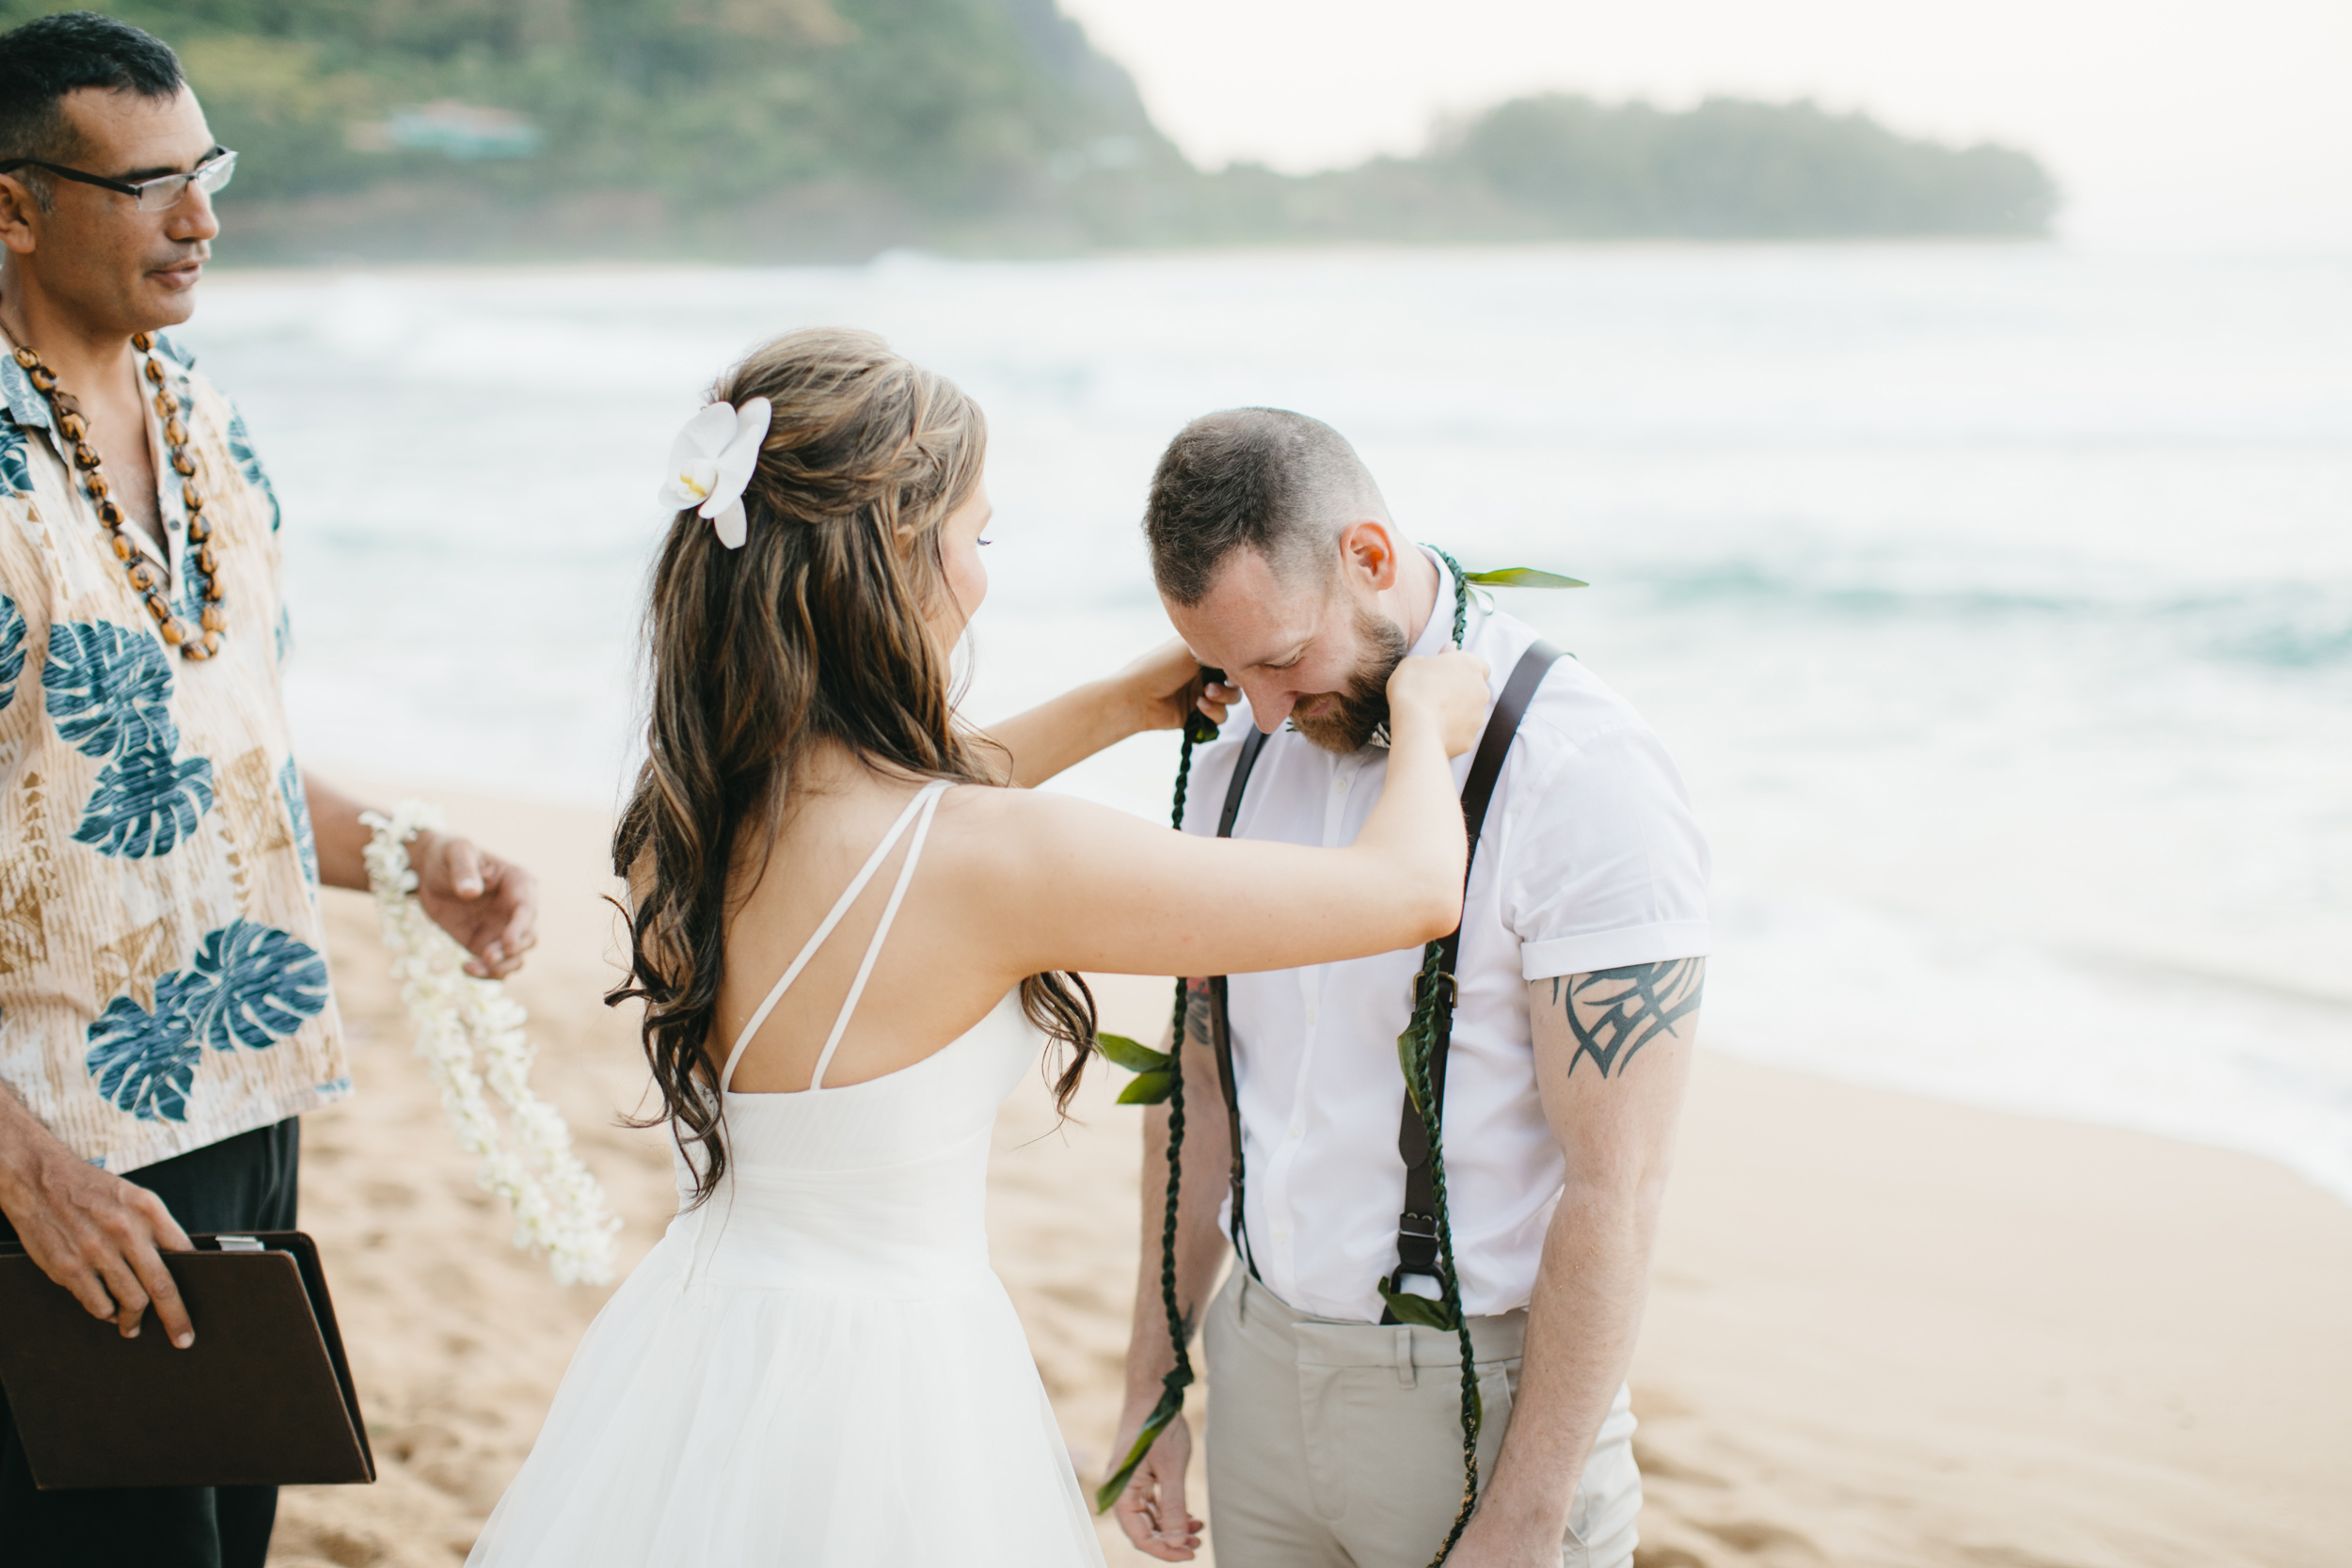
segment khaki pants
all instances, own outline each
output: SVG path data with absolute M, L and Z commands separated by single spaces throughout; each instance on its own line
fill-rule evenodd
M 1459 1507 L 1463 1480 L 1458 1341 L 1454 1335 L 1422 1327 L 1322 1321 L 1294 1310 L 1236 1267 L 1212 1307 L 1204 1330 L 1209 1390 L 1207 1443 L 1211 1545 L 1220 1568 L 1424 1568 L 1442 1543 Z M 1629 1442 L 1635 1426 L 1628 1389 L 1618 1390 L 1580 1484 L 1562 1554 L 1565 1568 L 1626 1568 L 1632 1560 L 1642 1488 Z M 1519 1379 L 1525 1312 L 1472 1320 L 1472 1347 L 1484 1414 L 1478 1454 L 1482 1491 L 1502 1442 Z

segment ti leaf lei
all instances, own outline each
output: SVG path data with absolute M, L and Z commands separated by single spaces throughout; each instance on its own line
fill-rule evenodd
M 1441 1297 L 1434 1300 L 1395 1288 L 1385 1277 L 1376 1288 L 1396 1321 L 1456 1334 L 1460 1349 L 1462 1429 L 1465 1479 L 1462 1504 L 1430 1567 L 1442 1563 L 1457 1543 L 1475 1507 L 1478 1482 L 1477 1444 L 1484 1415 L 1453 1250 L 1440 1126 L 1430 1066 L 1444 1015 L 1450 1015 L 1456 981 L 1441 968 L 1443 942 L 1428 942 L 1412 987 L 1413 1005 L 1406 1027 L 1397 1039 L 1398 1060 L 1410 1103 L 1422 1119 L 1431 1159 L 1438 1236 Z M 1163 1393 L 1121 1461 L 1093 1495 L 1097 1513 L 1112 1507 L 1160 1434 L 1182 1414 L 1185 1391 L 1195 1379 L 1189 1354 L 1192 1322 L 1178 1308 L 1175 1266 L 1184 1112 L 1181 1053 L 1188 998 L 1184 978 L 1176 979 L 1170 1053 L 1155 1051 L 1128 1037 L 1100 1032 L 1096 1045 L 1110 1061 L 1136 1075 L 1117 1098 L 1120 1104 L 1168 1103 L 1168 1180 L 1162 1236 L 1161 1291 L 1174 1354 L 1173 1365 L 1163 1380 Z M 1466 629 L 1469 590 L 1475 587 L 1574 588 L 1587 586 L 1582 580 L 1522 566 L 1468 574 L 1448 553 L 1437 551 L 1455 578 L 1452 645 L 1461 647 Z M 1171 818 L 1182 832 L 1196 731 L 1187 722 L 1182 738 Z

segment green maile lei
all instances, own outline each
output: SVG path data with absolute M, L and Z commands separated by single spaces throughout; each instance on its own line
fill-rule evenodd
M 1484 1413 L 1454 1254 L 1440 1125 L 1432 1075 L 1441 1006 L 1450 1010 L 1456 980 L 1441 968 L 1443 942 L 1427 942 L 1411 990 L 1413 1004 L 1406 1027 L 1397 1039 L 1398 1059 L 1407 1095 L 1427 1136 L 1436 1205 L 1441 1295 L 1434 1299 L 1395 1289 L 1386 1277 L 1376 1288 L 1396 1321 L 1456 1334 L 1460 1351 L 1464 1491 L 1460 1509 L 1430 1568 L 1443 1562 L 1457 1543 L 1476 1505 L 1477 1444 Z M 1192 1323 L 1178 1307 L 1175 1262 L 1185 1112 L 1183 1077 L 1178 1059 L 1184 1037 L 1188 994 L 1184 977 L 1175 981 L 1170 1053 L 1155 1051 L 1128 1037 L 1098 1033 L 1097 1047 L 1111 1062 L 1136 1075 L 1118 1097 L 1119 1104 L 1168 1104 L 1168 1180 L 1161 1243 L 1161 1292 L 1174 1356 L 1160 1398 L 1121 1461 L 1093 1495 L 1097 1513 L 1112 1507 L 1160 1434 L 1182 1415 L 1185 1391 L 1196 1379 L 1189 1354 Z M 1581 580 L 1522 566 L 1469 574 L 1444 550 L 1436 551 L 1454 577 L 1452 646 L 1462 646 L 1471 587 L 1583 588 Z M 1192 754 L 1197 741 L 1215 738 L 1187 721 L 1184 728 L 1171 812 L 1172 826 L 1183 831 Z M 1236 1180 L 1235 1205 L 1243 1200 Z

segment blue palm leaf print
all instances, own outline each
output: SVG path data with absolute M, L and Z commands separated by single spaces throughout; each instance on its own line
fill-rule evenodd
M 141 1119 L 184 1121 L 191 1086 L 206 1048 L 220 1052 L 267 1049 L 325 1010 L 329 996 L 326 961 L 317 951 L 283 930 L 239 919 L 204 936 L 189 967 L 158 978 L 151 1012 L 129 996 L 117 996 L 89 1028 L 85 1066 L 100 1091 L 117 1108 Z
M 0 410 L 0 490 L 13 496 L 24 496 L 32 493 L 33 482 L 27 442 L 21 429 Z
M 0 355 L 0 402 L 20 424 L 48 426 L 48 410 L 44 398 L 33 388 L 28 376 L 10 355 Z
M 167 853 L 195 830 L 201 816 L 213 807 L 212 763 L 203 757 L 174 760 L 167 752 L 141 751 L 128 752 L 103 768 L 72 838 L 109 855 L 140 859 Z
M 162 976 L 155 985 L 155 1006 L 151 1014 L 130 996 L 116 997 L 87 1032 L 90 1046 L 84 1062 L 100 1093 L 119 1109 L 142 1120 L 185 1121 L 187 1097 L 202 1053 L 188 1018 L 191 994 L 210 989 L 204 976 L 177 973 Z
M 305 786 L 296 761 L 290 755 L 278 776 L 278 786 L 287 805 L 306 879 L 315 887 L 318 879 L 316 848 Z
M 0 711 L 5 711 L 13 702 L 16 684 L 22 673 L 25 657 L 24 648 L 26 623 L 16 603 L 6 594 L 0 593 Z
M 190 834 L 214 803 L 210 760 L 173 758 L 181 737 L 168 707 L 174 676 L 160 644 L 144 631 L 106 623 L 68 623 L 52 626 L 41 677 L 48 711 L 61 736 L 87 756 L 112 758 L 100 773 L 73 838 L 106 854 L 137 858 L 167 854 Z
M 260 460 L 241 413 L 232 408 L 227 434 L 229 451 L 244 478 L 262 492 L 270 508 L 272 531 L 278 531 L 281 519 L 281 513 L 274 488 Z
M 240 919 L 205 936 L 194 958 L 194 974 L 211 979 L 214 990 L 190 1010 L 196 1040 L 215 1050 L 263 1049 L 299 1029 L 305 1021 L 324 1011 L 329 996 L 327 968 L 321 954 L 287 932 Z
M 127 751 L 147 751 L 167 756 L 178 748 L 179 736 L 167 706 L 173 689 L 173 675 L 160 645 L 151 636 L 111 624 L 66 622 L 52 626 L 42 677 L 48 712 L 62 737 L 88 757 L 104 757 Z

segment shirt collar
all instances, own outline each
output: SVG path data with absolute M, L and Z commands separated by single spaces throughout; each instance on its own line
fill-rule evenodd
M 1424 545 L 1417 547 L 1437 570 L 1438 578 L 1437 594 L 1428 618 L 1421 633 L 1408 649 L 1409 657 L 1434 656 L 1451 646 L 1452 619 L 1454 587 L 1454 575 L 1435 550 Z M 1480 616 L 1481 609 L 1473 594 L 1465 628 L 1466 643 L 1470 635 L 1470 626 Z
M 20 427 L 56 431 L 49 403 L 33 386 L 25 371 L 14 360 L 14 341 L 0 328 L 0 413 Z M 154 335 L 156 355 L 173 367 L 167 373 L 177 382 L 183 383 L 194 365 L 194 356 L 160 331 Z
M 5 416 L 20 427 L 54 430 L 51 412 L 47 401 L 33 387 L 27 374 L 13 357 L 12 344 L 0 353 L 0 409 L 5 409 Z M 7 344 L 6 335 L 0 335 L 0 344 Z

